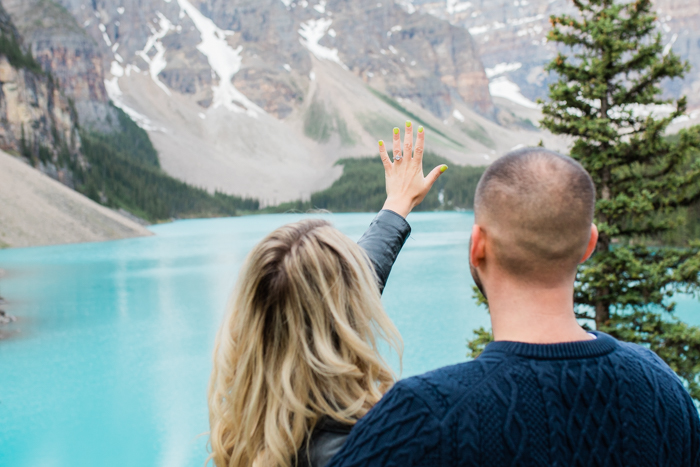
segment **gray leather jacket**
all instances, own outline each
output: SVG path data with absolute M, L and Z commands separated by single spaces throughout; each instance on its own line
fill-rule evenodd
M 377 276 L 380 292 L 384 289 L 392 267 L 399 253 L 410 234 L 411 228 L 404 218 L 395 212 L 387 210 L 382 210 L 378 214 L 358 243 L 367 253 L 374 268 Z M 310 439 L 308 453 L 304 446 L 299 453 L 297 467 L 325 467 L 330 460 L 341 448 L 351 430 L 352 426 L 343 424 L 324 416 L 315 427 Z

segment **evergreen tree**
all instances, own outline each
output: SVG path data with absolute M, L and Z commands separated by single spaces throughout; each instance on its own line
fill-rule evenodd
M 664 137 L 668 125 L 686 112 L 686 99 L 662 99 L 661 82 L 666 79 L 682 78 L 690 66 L 663 46 L 650 0 L 623 2 L 611 0 L 573 0 L 579 14 L 552 16 L 548 40 L 565 45 L 570 56 L 560 52 L 547 69 L 559 75 L 560 80 L 550 86 L 550 101 L 543 105 L 543 126 L 553 132 L 575 138 L 570 156 L 582 164 L 592 176 L 597 189 L 596 220 L 600 235 L 595 255 L 579 269 L 575 297 L 577 316 L 595 322 L 596 327 L 623 340 L 640 343 L 652 349 L 678 373 L 695 399 L 700 401 L 700 330 L 675 319 L 672 297 L 677 293 L 699 294 L 700 288 L 700 242 L 692 239 L 674 247 L 661 245 L 659 240 L 685 222 L 684 209 L 700 198 L 700 126 L 682 130 L 676 139 Z M 666 117 L 652 111 L 662 105 L 673 109 Z

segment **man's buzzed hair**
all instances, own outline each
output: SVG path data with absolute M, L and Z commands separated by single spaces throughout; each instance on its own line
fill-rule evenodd
M 492 239 L 496 261 L 509 273 L 531 281 L 554 283 L 574 273 L 585 252 L 590 237 L 595 203 L 595 188 L 590 176 L 580 164 L 571 158 L 543 148 L 527 148 L 511 152 L 498 159 L 486 170 L 477 187 L 475 199 L 475 220 Z

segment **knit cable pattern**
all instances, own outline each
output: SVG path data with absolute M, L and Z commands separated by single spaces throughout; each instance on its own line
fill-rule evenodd
M 697 410 L 678 378 L 655 354 L 640 346 L 620 343 L 605 334 L 597 333 L 598 339 L 579 343 L 544 345 L 499 342 L 489 345 L 483 355 L 473 361 L 445 368 L 399 382 L 354 428 L 345 446 L 332 460 L 330 466 L 560 466 L 700 466 L 700 423 Z

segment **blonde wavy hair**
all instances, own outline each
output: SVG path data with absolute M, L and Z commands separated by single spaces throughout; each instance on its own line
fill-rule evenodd
M 385 340 L 401 356 L 402 344 L 399 333 L 384 311 L 375 275 L 364 250 L 324 220 L 306 220 L 281 227 L 270 234 L 254 248 L 245 261 L 216 341 L 208 399 L 209 405 L 211 458 L 217 467 L 287 467 L 297 464 L 297 455 L 322 415 L 352 425 L 371 408 L 395 382 L 394 374 L 378 352 L 378 339 Z

